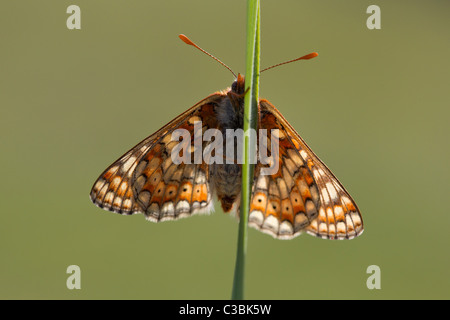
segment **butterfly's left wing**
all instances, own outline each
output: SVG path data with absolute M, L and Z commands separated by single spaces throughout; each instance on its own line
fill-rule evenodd
M 255 177 L 249 219 L 249 225 L 280 239 L 289 239 L 296 236 L 305 231 L 310 234 L 327 239 L 351 239 L 363 233 L 363 225 L 361 215 L 354 201 L 338 180 L 322 161 L 318 158 L 276 108 L 266 100 L 260 99 L 260 129 L 267 129 L 269 138 L 271 129 L 278 129 L 279 153 L 278 170 L 274 174 L 262 175 L 261 171 L 265 166 L 259 161 L 255 169 Z
M 172 134 L 177 129 L 185 129 L 189 134 L 191 151 L 194 147 L 194 137 L 203 135 L 195 132 L 195 122 L 201 122 L 201 128 L 203 132 L 210 128 L 217 128 L 217 121 L 214 115 L 214 110 L 226 96 L 226 92 L 217 92 L 204 99 L 131 149 L 106 169 L 95 182 L 90 194 L 90 197 L 94 204 L 106 210 L 122 214 L 144 213 L 148 219 L 155 222 L 174 219 L 209 210 L 212 203 L 212 194 L 209 183 L 209 173 L 208 166 L 204 163 L 185 163 L 177 164 L 172 161 L 171 152 L 178 141 L 172 141 Z

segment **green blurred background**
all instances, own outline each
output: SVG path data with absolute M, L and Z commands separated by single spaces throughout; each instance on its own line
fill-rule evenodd
M 30 1 L 2 1 L 0 8 L 0 126 L 1 134 L 0 299 L 230 299 L 235 259 L 238 223 L 217 208 L 215 214 L 159 224 L 148 223 L 142 215 L 122 216 L 99 209 L 89 201 L 89 191 L 97 176 L 124 152 L 207 95 L 230 86 L 234 77 L 218 64 L 176 38 L 182 32 L 228 64 L 236 72 L 245 72 L 246 1 L 122 1 L 116 0 Z M 271 101 L 339 178 L 358 203 L 364 219 L 365 233 L 353 241 L 327 241 L 303 235 L 290 241 L 281 241 L 249 229 L 246 293 L 248 299 L 450 299 L 449 212 L 449 112 L 450 1 L 321 1 L 262 1 L 261 20 L 262 68 L 317 50 L 319 57 L 307 62 L 300 62 L 262 73 L 260 94 Z M 75 264 L 81 267 L 81 290 L 66 289 L 66 267 Z M 368 30 L 366 8 L 373 3 L 381 6 L 381 30 Z M 67 9 L 72 3 L 81 7 L 81 30 L 66 29 Z M 381 269 L 381 290 L 368 290 L 366 267 L 377 264 Z

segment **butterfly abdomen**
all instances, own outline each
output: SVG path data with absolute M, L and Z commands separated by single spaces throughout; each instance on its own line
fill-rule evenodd
M 211 174 L 212 182 L 218 198 L 225 213 L 226 212 L 230 212 L 233 208 L 233 204 L 240 198 L 241 186 L 241 167 L 237 164 L 216 164 L 211 166 Z
M 216 194 L 224 212 L 229 212 L 237 208 L 236 204 L 240 201 L 241 183 L 241 167 L 238 160 L 242 145 L 243 133 L 243 95 L 242 97 L 232 90 L 215 108 L 218 124 L 223 137 L 223 148 L 224 152 L 222 165 L 217 163 L 211 165 L 210 170 L 211 178 Z

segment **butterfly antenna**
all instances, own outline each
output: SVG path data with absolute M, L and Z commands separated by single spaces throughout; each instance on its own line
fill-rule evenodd
M 313 52 L 313 53 L 308 54 L 299 58 L 291 60 L 281 63 L 274 65 L 270 67 L 264 69 L 260 71 L 260 73 L 276 67 L 286 64 L 301 60 L 308 60 L 314 58 L 318 56 L 318 54 L 317 52 Z
M 237 78 L 236 74 L 224 63 L 217 58 L 201 48 L 191 41 L 189 38 L 182 34 L 180 34 L 179 37 L 183 42 L 189 45 L 193 46 L 199 50 L 204 53 L 218 62 L 223 66 L 226 68 L 233 74 L 235 78 Z

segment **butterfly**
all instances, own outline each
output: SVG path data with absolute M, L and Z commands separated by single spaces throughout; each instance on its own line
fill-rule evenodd
M 95 182 L 90 193 L 91 201 L 100 208 L 125 215 L 143 213 L 149 221 L 157 222 L 177 219 L 201 213 L 208 213 L 213 210 L 215 197 L 219 201 L 224 212 L 233 212 L 239 215 L 241 184 L 241 166 L 236 160 L 211 163 L 204 159 L 200 161 L 190 161 L 196 151 L 204 152 L 212 144 L 211 140 L 195 138 L 214 128 L 225 135 L 226 129 L 238 129 L 243 127 L 243 111 L 245 91 L 245 77 L 239 74 L 231 87 L 208 96 L 132 148 L 106 169 Z M 363 221 L 356 203 L 335 176 L 315 154 L 276 108 L 267 100 L 259 98 L 258 113 L 258 128 L 277 133 L 276 137 L 268 134 L 268 142 L 276 138 L 278 142 L 277 160 L 279 168 L 270 174 L 261 174 L 268 165 L 258 159 L 254 171 L 248 225 L 279 239 L 291 239 L 304 232 L 325 239 L 351 239 L 363 233 Z M 189 133 L 188 148 L 192 153 L 183 155 L 187 161 L 179 163 L 174 162 L 173 153 L 178 153 L 179 142 L 174 135 L 180 130 Z M 189 39 L 180 37 L 188 44 Z

